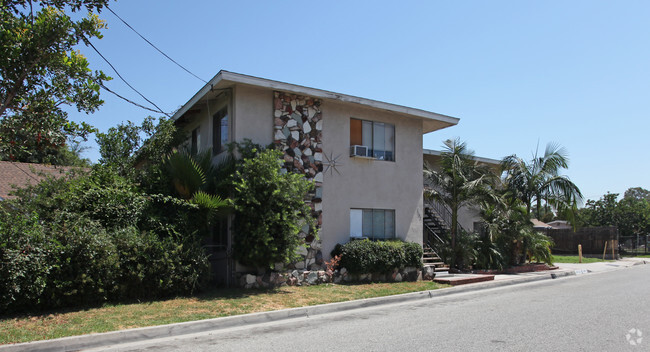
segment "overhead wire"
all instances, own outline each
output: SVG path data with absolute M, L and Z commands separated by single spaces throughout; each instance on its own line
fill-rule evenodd
M 124 97 L 108 88 L 103 83 L 99 83 L 102 88 L 118 97 L 119 98 L 125 101 L 143 109 L 153 112 L 157 113 L 161 113 L 169 116 L 168 114 L 162 111 L 153 109 L 150 108 L 133 101 L 125 97 Z
M 169 117 L 170 117 L 170 114 L 166 113 L 157 105 L 147 98 L 130 84 L 117 70 L 99 51 L 89 40 L 84 38 L 85 43 L 89 46 L 108 64 L 122 81 L 145 100 L 158 109 L 162 113 Z M 150 110 L 152 109 L 147 109 Z
M 143 39 L 146 42 L 155 49 L 172 62 L 191 75 L 203 82 L 207 84 L 208 82 L 196 75 L 173 59 L 152 43 L 136 30 L 123 19 L 113 11 L 110 7 L 106 6 L 106 8 L 130 29 Z

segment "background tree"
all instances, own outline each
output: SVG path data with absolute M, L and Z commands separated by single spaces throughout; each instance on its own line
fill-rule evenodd
M 588 200 L 584 208 L 580 209 L 578 215 L 578 219 L 581 226 L 616 226 L 622 236 L 630 236 L 641 235 L 650 233 L 650 203 L 645 197 L 648 191 L 642 188 L 629 188 L 622 199 L 618 200 L 619 194 L 615 193 L 607 193 L 597 200 Z
M 68 140 L 85 140 L 94 129 L 86 123 L 77 124 L 68 120 L 68 114 L 61 108 L 66 105 L 73 106 L 79 111 L 90 113 L 96 110 L 103 102 L 99 97 L 100 87 L 103 81 L 110 79 L 100 71 L 92 72 L 85 57 L 75 49 L 78 44 L 87 42 L 92 38 L 102 38 L 100 31 L 106 25 L 91 11 L 100 11 L 109 0 L 61 0 L 43 1 L 5 0 L 0 3 L 0 158 L 7 160 L 61 164 L 66 160 L 59 157 L 60 151 L 65 151 Z M 88 16 L 79 20 L 72 20 L 64 11 L 76 12 L 82 9 L 89 10 Z
M 515 155 L 504 158 L 502 162 L 502 169 L 506 173 L 504 181 L 510 197 L 518 199 L 526 206 L 527 213 L 532 214 L 535 205 L 535 211 L 534 215 L 539 219 L 542 215 L 542 206 L 551 206 L 555 208 L 572 209 L 582 201 L 582 195 L 578 187 L 566 176 L 560 174 L 560 170 L 568 168 L 568 157 L 565 149 L 556 144 L 548 143 L 543 156 L 538 156 L 536 152 L 531 162 L 527 162 Z
M 642 200 L 644 199 L 649 202 L 650 202 L 650 191 L 640 187 L 633 187 L 625 191 L 624 195 L 624 199 Z
M 99 163 L 115 169 L 120 174 L 124 176 L 133 171 L 135 152 L 141 147 L 142 139 L 142 127 L 136 125 L 130 121 L 125 122 L 117 126 L 109 128 L 107 132 L 103 133 L 96 133 L 96 141 L 99 147 L 100 156 Z M 146 118 L 151 120 L 151 117 Z

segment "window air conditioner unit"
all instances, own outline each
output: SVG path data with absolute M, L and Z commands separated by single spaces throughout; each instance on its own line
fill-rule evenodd
M 367 146 L 358 145 L 354 145 L 350 147 L 350 156 L 368 157 L 368 153 L 369 151 Z

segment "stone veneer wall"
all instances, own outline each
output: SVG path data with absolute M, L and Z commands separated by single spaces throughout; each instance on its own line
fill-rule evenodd
M 295 172 L 303 174 L 309 180 L 315 182 L 315 189 L 305 201 L 312 207 L 313 215 L 317 220 L 317 230 L 322 226 L 322 203 L 323 177 L 322 126 L 321 100 L 315 98 L 275 91 L 274 96 L 274 142 L 278 148 L 284 152 L 284 171 L 289 172 Z M 305 226 L 299 235 L 305 239 L 307 247 L 298 250 L 303 259 L 291 265 L 290 269 L 301 269 L 322 270 L 323 258 L 320 248 L 320 242 Z M 283 265 L 277 263 L 276 270 L 284 269 Z
M 436 277 L 433 267 L 416 268 L 414 267 L 407 267 L 405 268 L 395 269 L 389 273 L 359 274 L 355 275 L 351 274 L 344 268 L 333 270 L 302 270 L 290 270 L 278 272 L 269 272 L 257 275 L 240 273 L 237 278 L 239 285 L 244 288 L 265 288 L 287 286 L 292 286 L 315 285 L 327 283 L 358 282 L 391 282 L 432 280 Z

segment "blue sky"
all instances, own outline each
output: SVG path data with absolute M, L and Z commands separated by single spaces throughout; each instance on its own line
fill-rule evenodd
M 444 139 L 460 137 L 480 156 L 497 159 L 514 153 L 529 160 L 539 143 L 541 152 L 549 141 L 559 143 L 570 152 L 570 167 L 565 173 L 579 186 L 587 198 L 596 199 L 607 192 L 623 193 L 627 188 L 639 186 L 650 190 L 649 136 L 650 80 L 650 2 L 644 1 L 359 1 L 319 2 L 297 1 L 119 1 L 111 3 L 111 8 L 163 51 L 207 81 L 221 69 L 413 107 L 461 118 L 459 125 L 423 136 L 424 148 L 440 149 Z M 174 65 L 140 39 L 107 10 L 100 15 L 109 24 L 103 39 L 93 42 L 129 82 L 165 111 L 176 111 L 204 84 Z M 102 131 L 127 119 L 137 123 L 150 114 L 105 92 L 105 105 L 93 115 L 71 112 L 71 119 L 88 121 Z M 89 49 L 81 47 L 95 69 L 100 69 L 116 79 L 106 84 L 110 89 L 141 103 L 146 103 L 119 80 L 113 71 Z M 99 156 L 96 144 L 91 142 L 85 155 L 95 161 Z

